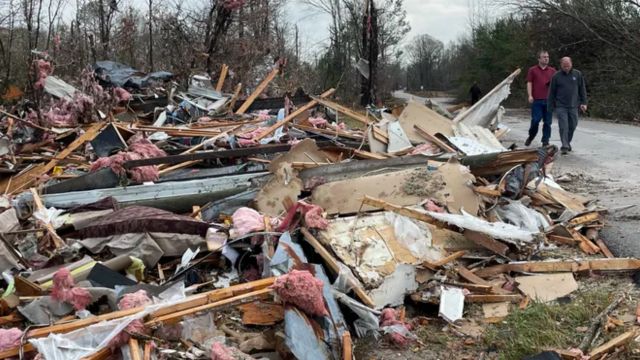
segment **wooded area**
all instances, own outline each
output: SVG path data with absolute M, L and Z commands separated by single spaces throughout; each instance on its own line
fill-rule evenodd
M 469 34 L 447 45 L 425 33 L 408 39 L 410 28 L 403 0 L 302 0 L 292 5 L 330 17 L 328 41 L 321 50 L 311 54 L 302 42 L 298 28 L 288 13 L 286 0 L 219 0 L 179 2 L 157 2 L 146 0 L 144 8 L 130 0 L 0 0 L 0 90 L 9 101 L 16 90 L 7 92 L 11 84 L 24 91 L 33 80 L 32 50 L 47 52 L 53 60 L 56 74 L 66 80 L 74 79 L 89 65 L 101 60 L 114 60 L 144 71 L 163 70 L 172 72 L 183 86 L 191 74 L 205 72 L 216 79 L 224 64 L 231 64 L 228 85 L 242 83 L 245 95 L 258 84 L 267 68 L 281 58 L 286 59 L 286 73 L 275 81 L 268 91 L 276 95 L 302 88 L 309 93 L 318 93 L 327 88 L 336 88 L 339 97 L 354 104 L 375 104 L 397 89 L 451 91 L 461 100 L 466 98 L 469 87 L 475 80 L 485 92 L 518 67 L 525 69 L 535 63 L 535 52 L 540 49 L 550 50 L 551 64 L 557 66 L 559 57 L 572 56 L 575 65 L 586 77 L 593 115 L 634 121 L 638 119 L 640 83 L 633 74 L 640 66 L 640 57 L 635 52 L 640 42 L 640 3 L 635 0 L 613 0 L 605 2 L 597 0 L 488 0 L 485 4 L 502 8 L 503 16 L 471 21 Z M 514 82 L 511 106 L 526 106 L 524 76 Z M 371 80 L 361 74 L 371 70 Z

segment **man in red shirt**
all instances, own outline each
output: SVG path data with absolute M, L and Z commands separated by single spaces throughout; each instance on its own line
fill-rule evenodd
M 551 133 L 552 116 L 552 112 L 547 110 L 547 100 L 551 79 L 556 72 L 555 68 L 549 66 L 549 55 L 547 51 L 543 50 L 538 52 L 538 64 L 533 66 L 528 70 L 527 77 L 527 86 L 528 100 L 531 105 L 531 123 L 527 140 L 525 142 L 525 146 L 530 146 L 537 134 L 540 121 L 543 120 L 542 142 L 543 146 L 548 145 Z

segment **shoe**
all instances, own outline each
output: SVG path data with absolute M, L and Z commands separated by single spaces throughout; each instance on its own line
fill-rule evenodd
M 568 151 L 571 152 L 572 151 L 572 147 L 569 145 Z
M 543 142 L 542 145 L 544 147 L 548 146 L 549 144 L 549 142 Z
M 529 139 L 528 137 L 524 144 L 526 146 L 530 146 L 532 142 L 533 139 L 529 137 Z
M 569 148 L 562 148 L 561 150 L 561 154 L 563 155 L 567 155 L 569 150 L 567 149 Z

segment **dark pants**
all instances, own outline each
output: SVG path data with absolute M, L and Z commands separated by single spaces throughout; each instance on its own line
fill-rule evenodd
M 531 125 L 529 131 L 529 139 L 533 140 L 536 136 L 538 132 L 539 126 L 540 121 L 543 120 L 542 141 L 543 144 L 548 144 L 550 137 L 551 133 L 552 117 L 552 113 L 547 110 L 547 102 L 545 98 L 540 100 L 535 100 L 531 105 Z
M 556 116 L 558 120 L 559 130 L 561 140 L 562 144 L 562 148 L 567 149 L 571 149 L 571 142 L 576 128 L 578 124 L 578 108 L 572 108 L 558 107 L 556 110 Z

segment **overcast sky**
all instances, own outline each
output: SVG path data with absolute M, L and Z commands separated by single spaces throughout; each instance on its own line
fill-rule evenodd
M 469 31 L 470 16 L 479 12 L 469 10 L 472 8 L 477 9 L 479 4 L 486 0 L 404 0 L 404 5 L 407 12 L 407 19 L 411 26 L 411 32 L 407 35 L 405 42 L 417 35 L 428 34 L 432 36 L 446 44 L 457 39 Z M 307 56 L 311 56 L 327 44 L 328 38 L 329 15 L 325 14 L 301 4 L 299 0 L 292 0 L 289 4 L 287 11 L 290 15 L 290 21 L 299 26 L 303 48 Z

